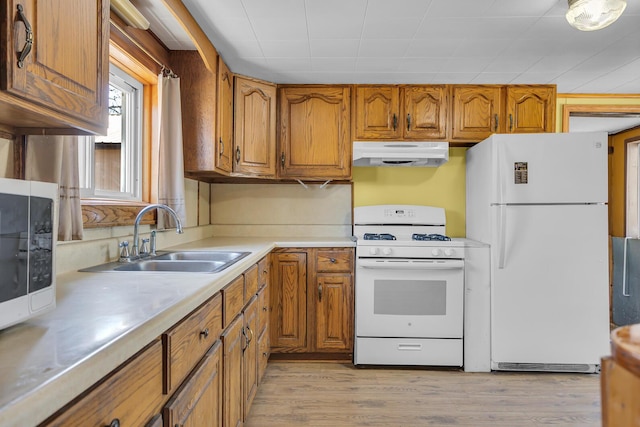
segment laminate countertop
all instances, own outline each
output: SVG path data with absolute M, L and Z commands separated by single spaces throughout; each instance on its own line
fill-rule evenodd
M 0 331 L 0 426 L 28 427 L 37 425 L 120 365 L 175 324 L 276 247 L 353 247 L 356 243 L 348 237 L 324 238 L 275 237 L 265 238 L 229 238 L 212 238 L 172 247 L 165 250 L 216 250 L 249 251 L 250 255 L 218 273 L 136 272 L 71 272 L 57 276 L 57 306 L 53 311 Z

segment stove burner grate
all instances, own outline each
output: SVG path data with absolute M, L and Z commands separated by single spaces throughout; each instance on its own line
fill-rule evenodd
M 438 234 L 418 234 L 416 233 L 412 235 L 412 240 L 421 241 L 449 241 L 452 239 L 449 237 L 444 235 Z
M 391 234 L 385 233 L 377 234 L 379 233 L 365 233 L 363 237 L 364 240 L 396 240 L 395 236 Z

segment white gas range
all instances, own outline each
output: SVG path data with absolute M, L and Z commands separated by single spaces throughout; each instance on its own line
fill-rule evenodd
M 356 238 L 356 276 L 355 280 L 356 332 L 354 364 L 463 366 L 464 270 L 465 246 L 464 239 L 450 239 L 445 236 L 446 221 L 444 208 L 408 205 L 377 205 L 354 208 L 354 234 Z

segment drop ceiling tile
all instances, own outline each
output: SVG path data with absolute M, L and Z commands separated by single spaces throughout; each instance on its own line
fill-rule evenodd
M 421 22 L 422 18 L 371 18 L 367 17 L 364 24 L 364 29 L 362 33 L 362 38 L 373 39 L 408 39 L 412 38 Z
M 387 0 L 369 0 L 366 10 L 367 18 L 422 18 L 430 6 L 431 0 L 395 0 L 391 1 Z
M 314 57 L 353 57 L 357 56 L 360 40 L 358 39 L 310 39 L 311 55 Z
M 380 72 L 392 72 L 398 70 L 399 66 L 399 62 L 397 58 L 375 58 L 359 57 L 356 61 L 356 71 L 359 72 L 373 73 Z
M 486 72 L 514 72 L 519 73 L 524 72 L 541 59 L 540 57 L 527 56 L 529 57 L 500 57 L 493 60 L 483 71 Z
M 445 17 L 460 16 L 479 17 L 486 16 L 487 12 L 494 1 L 495 0 L 477 0 L 465 1 L 462 5 L 460 1 L 442 0 L 432 0 L 428 12 L 429 16 L 434 17 Z
M 443 67 L 443 63 L 447 60 L 444 58 L 403 58 L 398 60 L 398 71 L 404 73 L 430 73 L 434 74 L 441 71 Z
M 305 6 L 303 1 L 295 0 L 271 0 L 267 1 L 261 0 L 242 0 L 242 3 L 248 15 L 252 18 L 274 18 L 278 19 L 283 18 L 287 20 L 305 20 Z M 226 0 L 234 2 L 239 0 Z
M 461 44 L 465 43 L 465 39 L 459 38 L 448 38 L 443 40 L 423 39 L 416 39 L 411 41 L 407 50 L 406 55 L 408 57 L 445 57 L 449 56 L 459 48 Z
M 295 58 L 298 57 L 309 57 L 310 55 L 309 42 L 305 39 L 298 40 L 262 40 L 259 42 L 265 57 Z
M 530 66 L 526 71 L 528 73 L 552 73 L 561 74 L 575 67 L 588 58 L 583 55 L 579 55 L 571 54 L 569 55 L 556 55 L 543 57 L 538 61 Z
M 422 72 L 397 72 L 394 77 L 394 82 L 400 84 L 432 84 L 435 82 L 433 80 L 438 73 Z
M 491 62 L 491 58 L 482 58 L 460 57 L 452 57 L 443 61 L 441 72 L 449 72 L 454 73 L 459 72 L 464 69 L 464 73 L 479 73 L 485 70 Z
M 534 73 L 526 72 L 520 74 L 516 77 L 509 83 L 514 84 L 548 84 L 559 74 L 550 72 L 546 73 Z
M 213 25 L 217 34 L 223 35 L 228 40 L 232 41 L 238 39 L 244 40 L 247 39 L 256 39 L 253 28 L 248 18 L 244 17 L 245 18 L 221 19 L 217 19 Z
M 469 38 L 462 41 L 454 52 L 454 57 L 472 57 L 476 58 L 480 57 L 487 58 L 492 58 L 499 55 L 512 43 L 512 39 L 476 38 Z
M 404 40 L 398 39 L 391 40 L 389 39 L 381 39 L 377 40 L 373 39 L 363 39 L 360 43 L 358 54 L 359 57 L 380 58 L 396 58 L 403 57 L 408 49 L 411 40 L 405 39 Z
M 252 19 L 251 23 L 258 40 L 298 40 L 307 38 L 307 26 L 305 20 L 290 20 L 284 17 L 279 17 L 277 18 L 260 18 Z
M 306 18 L 309 28 L 309 37 L 313 39 L 332 38 L 332 39 L 341 38 L 360 38 L 362 31 L 367 3 L 367 0 L 351 0 L 347 1 L 341 0 L 308 0 L 305 2 L 306 10 Z
M 487 8 L 487 16 L 497 17 L 502 16 L 522 17 L 525 16 L 536 17 L 557 11 L 558 0 L 543 0 L 527 1 L 501 0 L 496 0 Z M 563 5 L 563 17 L 566 10 L 566 1 L 562 0 Z
M 272 72 L 287 71 L 285 72 L 302 71 L 311 71 L 311 62 L 310 58 L 267 58 L 267 69 Z
M 248 57 L 252 58 L 259 57 L 264 57 L 263 52 L 260 45 L 256 39 L 233 39 L 233 45 L 229 46 L 225 53 L 227 53 L 231 56 L 238 57 Z
M 311 58 L 312 70 L 315 72 L 335 72 L 339 73 L 344 72 L 355 72 L 356 57 L 331 58 L 327 57 L 321 58 L 315 58 Z

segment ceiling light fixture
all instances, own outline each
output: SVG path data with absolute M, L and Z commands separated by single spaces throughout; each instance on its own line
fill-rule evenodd
M 566 18 L 570 25 L 579 30 L 584 31 L 592 31 L 601 29 L 609 25 L 618 19 L 626 8 L 626 0 L 568 0 L 569 8 L 566 14 Z
M 150 23 L 138 9 L 128 0 L 110 0 L 110 4 L 111 8 L 119 17 L 123 19 L 128 26 L 143 30 L 149 29 Z

